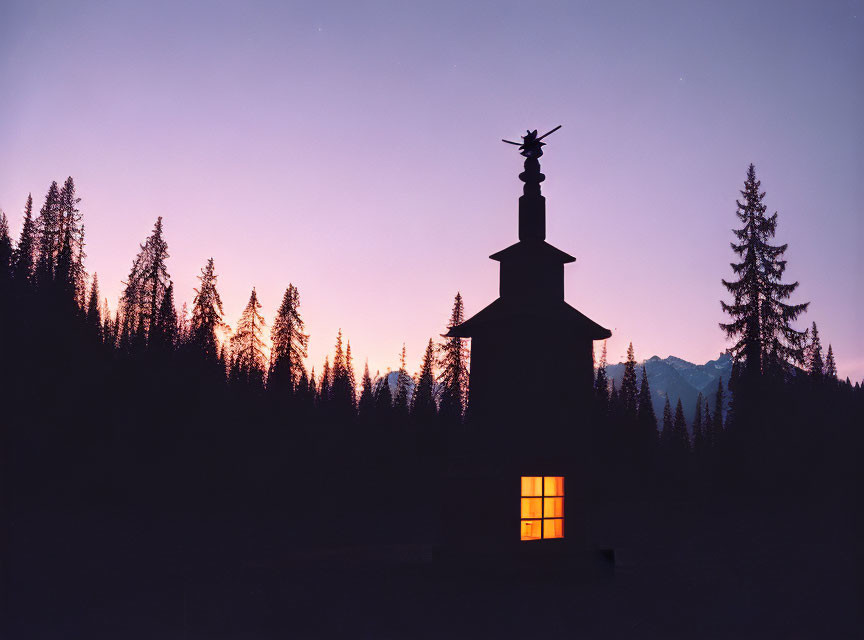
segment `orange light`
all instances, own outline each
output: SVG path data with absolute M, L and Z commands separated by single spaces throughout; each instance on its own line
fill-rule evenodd
M 538 497 L 539 498 L 521 498 L 521 518 L 541 518 L 543 515 L 543 507 L 542 503 L 543 499 Z
M 564 494 L 564 477 L 557 476 L 541 477 L 529 476 L 521 478 L 521 540 L 533 540 L 557 538 L 563 538 Z
M 543 539 L 556 538 L 564 538 L 563 529 L 563 519 L 543 519 Z
M 543 477 L 544 485 L 544 496 L 564 496 L 564 477 Z
M 521 520 L 521 540 L 537 540 L 541 538 L 542 520 Z
M 553 497 L 551 498 L 543 498 L 543 517 L 564 517 L 564 499 L 561 497 Z
M 542 486 L 543 477 L 521 477 L 521 496 L 542 496 Z

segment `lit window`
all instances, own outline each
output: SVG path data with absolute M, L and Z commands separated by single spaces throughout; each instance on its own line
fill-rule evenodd
M 564 494 L 564 477 L 521 477 L 521 540 L 535 540 L 553 538 L 563 538 Z

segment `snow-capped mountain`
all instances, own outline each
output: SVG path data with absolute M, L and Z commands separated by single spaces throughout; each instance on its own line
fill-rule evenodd
M 722 353 L 717 359 L 698 365 L 674 356 L 663 359 L 656 355 L 642 362 L 637 363 L 637 376 L 640 381 L 642 365 L 646 368 L 653 404 L 658 421 L 662 420 L 663 409 L 667 396 L 673 409 L 680 397 L 688 424 L 692 423 L 697 398 L 700 391 L 709 402 L 710 410 L 714 411 L 714 399 L 719 378 L 723 380 L 724 394 L 728 402 L 728 394 L 726 390 L 732 367 L 731 356 Z M 625 367 L 624 363 L 607 365 L 607 376 L 616 381 L 616 387 L 620 388 Z

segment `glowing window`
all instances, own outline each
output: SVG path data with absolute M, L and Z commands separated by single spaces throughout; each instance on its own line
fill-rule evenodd
M 554 538 L 563 538 L 564 494 L 564 477 L 521 477 L 521 515 L 520 532 L 521 540 L 534 540 Z

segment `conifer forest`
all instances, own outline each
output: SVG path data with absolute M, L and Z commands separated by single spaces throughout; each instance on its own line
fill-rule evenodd
M 502 637 L 532 625 L 515 614 L 526 596 L 501 577 L 464 578 L 434 569 L 441 538 L 442 476 L 467 451 L 483 450 L 488 444 L 473 429 L 469 392 L 470 344 L 466 338 L 431 336 L 419 362 L 408 362 L 403 348 L 398 371 L 382 375 L 359 365 L 348 335 L 310 337 L 305 327 L 302 291 L 288 281 L 278 310 L 263 310 L 253 288 L 240 318 L 225 318 L 219 291 L 219 261 L 209 257 L 201 267 L 191 308 L 178 308 L 171 273 L 171 246 L 160 217 L 142 241 L 123 284 L 103 282 L 87 270 L 85 209 L 71 177 L 51 183 L 44 198 L 27 196 L 20 213 L 20 234 L 11 238 L 10 221 L 0 214 L 0 410 L 5 608 L 11 637 L 86 637 L 56 631 L 88 629 L 90 637 L 261 637 L 279 628 L 288 637 L 437 637 L 458 623 L 457 637 L 486 634 L 472 613 L 500 617 Z M 715 266 L 728 294 L 721 303 L 726 320 L 716 330 L 727 336 L 733 371 L 686 416 L 680 399 L 668 396 L 661 416 L 651 404 L 651 370 L 636 359 L 638 345 L 629 345 L 621 384 L 609 380 L 605 344 L 599 342 L 590 407 L 589 503 L 598 545 L 617 549 L 615 562 L 626 568 L 630 552 L 641 561 L 655 552 L 675 572 L 674 558 L 686 557 L 701 579 L 672 578 L 648 561 L 652 578 L 620 596 L 630 614 L 613 615 L 615 596 L 592 601 L 611 626 L 603 627 L 585 611 L 566 610 L 593 637 L 665 637 L 673 619 L 696 637 L 750 637 L 741 628 L 789 630 L 782 620 L 765 626 L 760 617 L 788 615 L 808 636 L 821 628 L 827 637 L 846 637 L 854 589 L 861 507 L 864 390 L 860 380 L 839 379 L 830 337 L 819 334 L 817 318 L 830 311 L 807 306 L 785 274 L 782 214 L 769 213 L 755 168 L 750 164 L 729 222 L 733 264 Z M 560 577 L 535 587 L 545 617 L 565 606 Z M 451 309 L 441 309 L 441 335 L 466 320 L 462 296 L 456 292 Z M 333 343 L 325 362 L 307 362 L 309 339 Z M 661 605 L 667 611 L 630 636 L 630 623 Z M 799 575 L 820 579 L 809 591 L 782 590 Z M 110 309 L 103 291 L 120 286 L 118 308 Z M 448 585 L 466 580 L 473 585 L 463 596 Z M 705 549 L 723 551 L 711 563 L 697 556 Z M 608 594 L 614 581 L 600 575 L 597 589 Z M 521 344 L 513 344 L 512 367 L 519 367 Z M 398 607 L 383 622 L 382 602 Z M 325 602 L 337 603 L 341 613 L 328 614 Z M 578 580 L 579 594 L 594 588 Z

